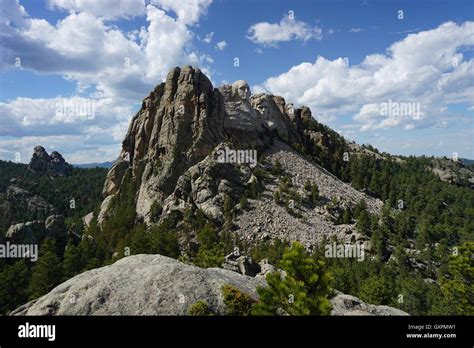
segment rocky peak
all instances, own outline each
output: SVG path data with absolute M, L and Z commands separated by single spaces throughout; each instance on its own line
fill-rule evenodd
M 143 101 L 141 108 L 132 120 L 122 145 L 122 150 L 118 160 L 109 172 L 104 186 L 103 195 L 105 199 L 102 209 L 103 214 L 114 195 L 118 192 L 123 180 L 133 180 L 138 188 L 136 200 L 136 209 L 138 216 L 147 219 L 152 205 L 157 200 L 161 204 L 175 192 L 178 182 L 185 182 L 186 173 L 189 169 L 205 159 L 218 145 L 226 141 L 231 141 L 242 149 L 261 148 L 271 142 L 271 135 L 279 134 L 293 141 L 300 140 L 289 114 L 283 98 L 264 94 L 252 98 L 247 82 L 240 80 L 232 84 L 214 88 L 211 82 L 200 70 L 187 65 L 181 68 L 176 67 L 169 72 L 165 82 L 158 85 Z
M 47 174 L 53 176 L 65 176 L 70 174 L 72 170 L 72 166 L 67 163 L 59 152 L 53 151 L 50 156 L 42 146 L 35 146 L 33 154 L 28 167 L 29 170 L 34 172 Z
M 48 164 L 51 162 L 51 158 L 46 151 L 43 146 L 35 146 L 33 154 L 31 160 L 29 164 L 29 169 L 36 172 L 43 172 L 47 171 Z

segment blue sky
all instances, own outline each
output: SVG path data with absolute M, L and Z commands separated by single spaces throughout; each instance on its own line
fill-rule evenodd
M 381 150 L 396 154 L 450 156 L 455 152 L 461 157 L 474 158 L 474 14 L 473 1 L 392 1 L 350 0 L 342 1 L 278 0 L 43 0 L 0 0 L 0 120 L 0 159 L 27 161 L 35 145 L 41 144 L 49 151 L 58 150 L 72 163 L 100 162 L 112 160 L 117 156 L 130 119 L 140 106 L 140 102 L 156 84 L 160 83 L 172 67 L 187 64 L 199 67 L 209 76 L 215 86 L 241 79 L 247 80 L 254 92 L 265 92 L 284 96 L 288 103 L 310 106 L 316 119 L 358 143 L 370 143 Z M 388 113 L 380 111 L 387 105 L 392 105 Z

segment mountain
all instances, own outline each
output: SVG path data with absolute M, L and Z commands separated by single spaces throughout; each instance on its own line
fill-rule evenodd
M 172 213 L 184 214 L 189 210 L 193 215 L 198 209 L 218 224 L 223 224 L 225 219 L 224 204 L 226 197 L 236 204 L 245 196 L 251 199 L 250 205 L 253 209 L 238 209 L 243 213 L 237 218 L 235 234 L 250 241 L 270 237 L 298 240 L 311 247 L 319 240 L 336 236 L 348 241 L 355 239 L 364 242 L 365 238 L 356 232 L 354 226 L 340 226 L 331 221 L 332 216 L 326 207 L 334 199 L 340 207 L 353 207 L 361 200 L 365 201 L 370 213 L 379 213 L 382 206 L 381 201 L 356 190 L 318 164 L 299 153 L 297 149 L 309 144 L 318 144 L 324 140 L 324 135 L 311 129 L 316 123 L 311 117 L 311 111 L 305 107 L 295 109 L 281 97 L 263 94 L 251 96 L 248 84 L 243 80 L 214 89 L 211 83 L 200 70 L 187 66 L 171 70 L 164 84 L 158 85 L 143 102 L 141 109 L 132 120 L 119 159 L 108 173 L 103 192 L 104 197 L 99 218 L 100 224 L 114 208 L 110 204 L 115 197 L 115 205 L 126 204 L 119 191 L 127 184 L 137 188 L 127 204 L 135 206 L 136 219 L 142 219 L 147 224 L 159 223 Z M 291 190 L 281 193 L 283 199 L 296 199 L 295 213 L 306 216 L 304 221 L 288 213 L 286 208 L 274 201 L 273 197 L 279 186 L 275 184 L 282 180 L 274 173 L 274 163 L 279 161 L 283 172 L 289 174 Z M 308 181 L 319 188 L 321 203 L 315 208 L 305 203 L 308 195 L 303 186 Z M 256 166 L 252 168 L 248 158 L 219 161 L 219 154 L 233 154 L 241 153 L 251 155 L 253 150 L 255 155 Z M 263 191 L 260 199 L 251 196 L 251 185 L 260 186 Z M 159 221 L 154 221 L 152 208 L 158 206 L 162 212 Z M 269 185 L 263 190 L 263 181 L 269 181 Z
M 422 157 L 404 157 L 381 153 L 377 149 L 348 142 L 337 133 L 313 119 L 309 108 L 288 105 L 282 97 L 266 94 L 251 95 L 248 84 L 242 80 L 216 88 L 198 68 L 186 67 L 171 69 L 165 82 L 159 85 L 143 100 L 141 108 L 131 121 L 119 158 L 107 175 L 103 190 L 103 199 L 92 236 L 107 248 L 113 260 L 127 255 L 123 250 L 132 244 L 132 253 L 153 252 L 175 257 L 179 255 L 202 267 L 221 267 L 225 255 L 236 248 L 257 261 L 269 256 L 277 263 L 285 246 L 297 240 L 309 251 L 324 258 L 329 268 L 337 273 L 336 288 L 379 304 L 389 304 L 413 313 L 470 313 L 473 307 L 463 308 L 443 296 L 455 289 L 447 289 L 449 249 L 455 247 L 465 255 L 473 248 L 473 213 L 474 197 L 469 178 L 473 173 L 469 170 L 440 180 L 440 173 L 435 171 L 437 159 Z M 327 257 L 330 241 L 364 250 L 365 259 L 359 263 L 350 257 Z M 408 296 L 410 304 L 393 302 L 397 289 Z M 414 299 L 410 289 L 415 289 L 435 300 Z M 459 279 L 461 288 L 468 286 L 465 279 Z M 383 288 L 382 294 L 376 295 L 375 288 Z M 448 163 L 444 166 L 454 167 L 458 164 Z
M 114 161 L 110 161 L 108 162 L 95 163 L 79 164 L 73 164 L 74 167 L 86 169 L 91 168 L 97 168 L 95 167 L 110 169 L 113 165 L 116 162 Z
M 6 239 L 39 234 L 41 256 L 37 264 L 0 260 L 0 283 L 12 284 L 0 290 L 0 311 L 6 313 L 33 298 L 45 297 L 20 309 L 14 313 L 44 313 L 43 304 L 56 303 L 63 290 L 87 287 L 88 276 L 97 275 L 97 291 L 102 293 L 107 279 L 126 282 L 132 272 L 152 278 L 175 269 L 190 273 L 189 280 L 209 275 L 220 286 L 224 279 L 237 286 L 244 278 L 247 285 L 259 283 L 254 278 L 265 268 L 268 287 L 258 292 L 261 310 L 274 314 L 294 313 L 328 314 L 330 305 L 335 310 L 351 303 L 362 311 L 384 314 L 373 306 L 390 306 L 413 315 L 473 315 L 474 303 L 466 294 L 474 293 L 469 275 L 474 249 L 474 192 L 471 181 L 472 171 L 456 161 L 436 158 L 395 156 L 381 152 L 369 145 L 360 145 L 347 141 L 335 131 L 315 120 L 308 107 L 294 107 L 281 97 L 262 93 L 251 95 L 248 84 L 242 80 L 216 88 L 199 69 L 185 66 L 172 69 L 164 82 L 156 86 L 142 102 L 141 108 L 131 120 L 119 157 L 107 173 L 104 168 L 83 169 L 75 168 L 66 176 L 46 174 L 39 168 L 48 168 L 48 157 L 38 148 L 33 171 L 12 163 L 0 163 L 10 174 L 1 173 L 0 185 L 8 192 L 19 191 L 19 196 L 50 204 L 56 215 L 63 215 L 65 227 L 71 233 L 48 233 L 46 223 L 49 213 L 39 218 L 27 215 L 22 209 L 9 209 L 11 216 L 2 224 Z M 110 291 L 111 299 L 100 313 L 118 314 L 116 299 L 125 299 L 139 292 L 138 302 L 146 303 L 149 293 L 135 283 L 126 288 Z M 207 289 L 209 297 L 200 298 L 206 283 L 187 289 L 193 300 L 210 300 L 213 312 L 223 313 L 215 299 L 218 288 Z M 288 296 L 296 293 L 306 294 L 295 298 L 301 311 L 286 307 Z M 256 291 L 247 289 L 250 297 L 230 291 L 249 307 Z M 183 314 L 184 309 L 163 306 L 149 311 Z M 172 287 L 187 287 L 186 280 L 178 277 L 172 281 L 165 277 Z M 159 263 L 160 272 L 154 274 L 145 260 Z M 0 203 L 11 207 L 10 196 L 0 193 Z M 107 300 L 91 293 L 85 295 L 90 302 Z M 338 301 L 328 302 L 335 289 L 342 293 Z M 61 313 L 77 313 L 69 306 L 62 306 Z M 166 256 L 195 266 L 191 270 Z M 218 267 L 234 273 L 206 270 Z M 46 237 L 52 234 L 61 236 L 60 241 Z M 11 281 L 18 272 L 23 276 L 17 281 Z M 72 197 L 77 208 L 69 208 Z M 147 258 L 132 255 L 155 254 Z M 20 198 L 18 207 L 27 207 Z M 111 264 L 90 273 L 84 272 Z M 268 295 L 269 290 L 283 295 Z M 136 311 L 131 303 L 128 311 Z

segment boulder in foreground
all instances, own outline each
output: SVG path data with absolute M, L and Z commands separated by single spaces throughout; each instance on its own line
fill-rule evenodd
M 159 255 L 134 255 L 122 259 L 111 265 L 85 272 L 72 278 L 56 287 L 49 293 L 20 307 L 10 314 L 15 315 L 187 315 L 190 306 L 199 301 L 205 301 L 212 312 L 224 315 L 226 310 L 222 297 L 222 286 L 229 284 L 256 299 L 259 298 L 256 291 L 257 285 L 265 285 L 264 279 L 248 277 L 232 271 L 216 268 L 204 269 L 183 263 L 174 259 Z M 331 315 L 408 315 L 403 311 L 386 306 L 376 306 L 365 303 L 355 297 L 339 293 L 331 302 L 334 307 Z

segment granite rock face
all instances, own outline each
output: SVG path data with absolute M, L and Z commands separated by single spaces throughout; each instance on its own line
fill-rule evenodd
M 243 149 L 263 146 L 271 141 L 267 132 L 280 132 L 285 136 L 291 133 L 296 137 L 296 132 L 292 130 L 290 116 L 284 116 L 284 100 L 279 100 L 280 109 L 270 96 L 267 102 L 275 110 L 280 110 L 277 117 L 271 113 L 263 115 L 254 107 L 248 84 L 244 81 L 237 81 L 232 85 L 224 85 L 217 90 L 201 71 L 185 65 L 183 68 L 175 68 L 170 71 L 165 82 L 157 86 L 143 101 L 141 110 L 133 117 L 123 143 L 119 159 L 108 173 L 103 192 L 104 199 L 108 199 L 117 193 L 124 181 L 134 181 L 137 187 L 136 204 L 136 211 L 139 218 L 143 218 L 145 222 L 149 222 L 151 205 L 157 200 L 163 206 L 171 201 L 184 200 L 178 193 L 192 198 L 186 203 L 194 209 L 198 208 L 213 189 L 201 183 L 199 192 L 183 192 L 182 187 L 190 188 L 191 172 L 197 172 L 196 164 L 202 168 L 204 163 L 212 164 L 209 155 L 229 139 Z M 100 217 L 105 217 L 108 204 L 103 203 Z M 215 216 L 219 215 L 213 208 L 208 207 L 209 214 Z M 277 122 L 279 116 L 285 119 Z M 267 97 L 261 96 L 262 100 Z
M 370 250 L 370 241 L 356 232 L 355 221 L 347 225 L 336 225 L 327 205 L 334 200 L 343 208 L 350 207 L 365 199 L 370 213 L 377 214 L 382 206 L 382 202 L 356 190 L 336 177 L 321 166 L 296 151 L 290 145 L 302 148 L 309 139 L 318 144 L 318 134 L 304 127 L 312 118 L 310 109 L 306 107 L 296 108 L 281 97 L 263 93 L 252 95 L 248 84 L 242 80 L 216 88 L 200 70 L 187 66 L 170 70 L 165 82 L 157 86 L 143 101 L 141 110 L 133 117 L 123 143 L 119 159 L 108 173 L 103 190 L 104 198 L 98 218 L 99 226 L 106 222 L 122 187 L 132 184 L 136 189 L 132 203 L 138 220 L 149 226 L 160 222 L 173 211 L 183 215 L 187 212 L 193 213 L 199 210 L 219 225 L 225 221 L 223 208 L 226 197 L 231 197 L 235 214 L 235 233 L 252 244 L 263 239 L 280 239 L 302 242 L 309 250 L 322 240 L 335 237 L 343 242 L 360 243 Z M 275 203 L 273 197 L 280 179 L 271 172 L 274 162 L 279 160 L 284 174 L 292 178 L 294 188 L 301 196 L 306 194 L 303 188 L 306 180 L 318 185 L 321 197 L 320 205 L 312 208 L 301 206 L 297 207 L 300 218 L 293 216 L 282 206 Z M 241 209 L 237 203 L 252 183 L 258 182 L 258 172 L 265 172 L 268 185 L 257 200 L 249 199 L 249 209 Z M 254 162 L 240 161 L 230 155 L 225 161 L 219 160 L 219 154 L 240 151 L 255 152 Z M 162 213 L 158 222 L 151 212 L 154 205 L 160 207 Z
M 43 198 L 37 195 L 34 195 L 30 192 L 26 190 L 14 185 L 7 186 L 6 194 L 6 198 L 2 208 L 5 211 L 14 210 L 18 210 L 28 212 L 37 216 L 42 219 L 46 217 L 57 213 L 57 209 L 50 204 L 46 202 Z

